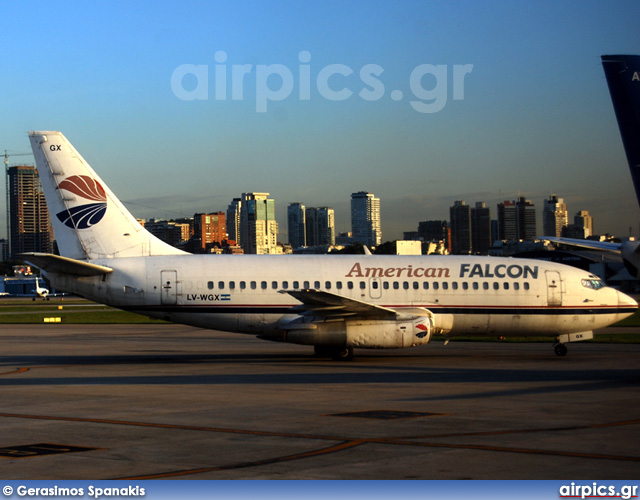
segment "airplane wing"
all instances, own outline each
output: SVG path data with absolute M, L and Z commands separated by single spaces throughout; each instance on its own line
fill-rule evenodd
M 571 245 L 586 248 L 612 252 L 617 253 L 621 253 L 622 244 L 618 243 L 597 241 L 557 237 L 541 236 L 537 238 L 539 239 L 567 245 Z
M 79 276 L 92 276 L 106 274 L 113 272 L 112 268 L 73 259 L 52 254 L 45 253 L 31 252 L 20 255 L 30 264 L 46 272 L 65 274 L 69 274 Z
M 305 290 L 285 290 L 280 293 L 287 293 L 303 303 L 291 309 L 291 312 L 304 315 L 311 314 L 328 318 L 342 318 L 352 316 L 366 317 L 373 319 L 394 319 L 399 314 L 395 310 L 348 298 L 329 292 L 310 289 Z

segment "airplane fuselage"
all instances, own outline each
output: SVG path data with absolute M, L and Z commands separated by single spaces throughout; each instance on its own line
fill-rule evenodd
M 552 336 L 593 330 L 624 318 L 637 309 L 635 303 L 587 272 L 559 264 L 522 259 L 463 256 L 273 256 L 177 255 L 94 260 L 95 264 L 112 266 L 113 273 L 101 276 L 77 277 L 49 274 L 54 286 L 90 299 L 149 316 L 211 329 L 260 335 L 265 338 L 281 339 L 299 315 L 293 308 L 301 304 L 284 290 L 319 290 L 390 309 L 412 316 L 431 316 L 435 332 L 450 336 L 466 334 L 486 335 Z M 421 343 L 415 336 L 389 335 L 367 338 L 366 332 L 349 341 L 354 347 L 404 347 Z M 313 344 L 308 338 L 291 336 L 288 341 Z

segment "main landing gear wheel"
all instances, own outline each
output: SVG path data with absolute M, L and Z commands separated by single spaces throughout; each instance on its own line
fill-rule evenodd
M 321 346 L 314 346 L 314 352 L 316 357 L 329 357 L 337 361 L 349 361 L 353 360 L 353 347 L 344 347 L 340 348 Z
M 353 347 L 345 347 L 333 351 L 332 358 L 337 361 L 349 361 L 353 360 Z
M 559 356 L 564 356 L 567 354 L 568 350 L 566 346 L 564 344 L 560 343 L 556 343 L 555 345 L 554 343 L 554 350 L 556 355 Z

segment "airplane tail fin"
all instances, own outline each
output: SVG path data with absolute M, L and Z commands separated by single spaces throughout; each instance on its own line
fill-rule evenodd
M 60 131 L 33 131 L 29 136 L 55 235 L 61 255 L 72 259 L 85 260 L 104 258 L 182 254 L 186 253 L 163 242 L 144 229 L 129 212 Z
M 602 62 L 613 104 L 637 197 L 640 205 L 640 55 L 602 55 Z

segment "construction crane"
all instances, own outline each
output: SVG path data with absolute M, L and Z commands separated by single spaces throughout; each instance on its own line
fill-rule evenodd
M 11 247 L 10 236 L 10 195 L 9 190 L 10 188 L 8 180 L 9 157 L 22 156 L 32 156 L 32 153 L 11 153 L 7 150 L 4 150 L 5 177 L 5 183 L 6 205 L 6 227 L 8 247 L 10 249 Z

